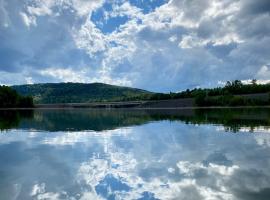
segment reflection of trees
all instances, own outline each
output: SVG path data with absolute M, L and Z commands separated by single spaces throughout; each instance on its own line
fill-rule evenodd
M 207 123 L 223 125 L 226 131 L 238 132 L 242 127 L 248 128 L 251 132 L 257 127 L 262 126 L 270 126 L 270 111 L 269 109 L 261 108 L 252 108 L 248 109 L 246 108 L 241 109 L 212 109 L 196 110 L 196 114 L 194 116 L 190 121 L 193 123 L 204 124 L 209 124 Z
M 31 128 L 39 130 L 56 131 L 68 131 L 93 130 L 95 131 L 110 130 L 122 127 L 144 124 L 153 121 L 169 120 L 172 121 L 181 121 L 187 124 L 214 124 L 223 125 L 226 130 L 236 132 L 243 127 L 247 128 L 251 131 L 260 126 L 270 126 L 270 109 L 262 108 L 238 109 L 200 109 L 190 110 L 186 109 L 182 110 L 116 110 L 104 110 L 100 109 L 94 110 L 47 110 L 25 111 L 0 111 L 0 130 L 16 127 L 24 128 L 26 129 Z
M 189 109 L 182 110 L 162 110 L 158 111 L 152 110 L 148 111 L 152 119 L 157 120 L 162 120 L 164 119 L 173 121 L 178 120 L 185 122 L 187 124 L 212 124 L 223 125 L 226 131 L 238 132 L 242 128 L 248 128 L 252 133 L 256 127 L 265 126 L 263 127 L 270 126 L 270 109 L 264 108 L 225 108 L 221 109 L 200 109 L 188 110 Z
M 0 113 L 0 131 L 18 127 L 20 125 L 20 121 L 23 119 L 31 119 L 33 116 L 33 110 L 1 110 Z

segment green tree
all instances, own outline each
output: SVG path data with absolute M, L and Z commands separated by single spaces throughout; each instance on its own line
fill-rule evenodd
M 21 96 L 13 89 L 7 86 L 0 86 L 0 108 L 7 108 L 24 107 L 33 107 L 33 98 L 28 96 L 27 97 Z
M 256 79 L 252 79 L 252 81 L 251 82 L 253 86 L 256 85 L 257 85 L 257 80 Z

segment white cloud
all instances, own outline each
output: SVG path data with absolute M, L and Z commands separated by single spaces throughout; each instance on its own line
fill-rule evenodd
M 239 12 L 240 8 L 240 1 L 222 1 L 212 0 L 214 1 L 210 1 L 210 5 L 209 6 L 205 11 L 205 16 L 203 17 L 209 17 L 214 18 L 224 16 L 228 16 L 232 17 L 232 15 L 238 12 Z
M 70 3 L 72 6 L 77 12 L 80 16 L 88 15 L 86 16 L 90 15 L 93 10 L 95 10 L 101 6 L 104 2 L 104 0 L 93 0 L 89 1 L 83 0 L 71 0 L 71 3 Z
M 40 183 L 42 184 L 35 184 L 32 188 L 32 192 L 31 190 L 30 196 L 33 197 L 38 200 L 48 199 L 53 200 L 60 200 L 60 193 L 58 193 L 46 192 L 46 184 L 44 183 Z
M 182 28 L 186 29 L 187 34 L 180 36 L 181 40 L 178 47 L 185 49 L 190 49 L 189 56 L 192 56 L 194 48 L 204 48 L 209 44 L 213 44 L 213 46 L 224 45 L 235 43 L 239 44 L 244 42 L 235 31 L 235 28 L 229 25 L 234 19 L 233 15 L 239 10 L 236 3 L 220 3 L 216 2 L 211 4 L 205 3 L 199 3 L 203 6 L 193 6 L 192 10 L 199 12 L 197 17 L 190 15 L 189 7 L 191 5 L 187 3 L 179 3 L 175 1 L 170 2 L 156 9 L 155 11 L 148 14 L 142 14 L 138 9 L 126 2 L 124 4 L 115 6 L 112 12 L 105 15 L 108 17 L 122 16 L 126 15 L 132 18 L 117 31 L 110 34 L 104 34 L 99 30 L 95 26 L 92 22 L 87 21 L 80 31 L 81 35 L 74 37 L 78 47 L 84 49 L 92 56 L 101 53 L 102 60 L 100 74 L 105 77 L 106 81 L 111 83 L 110 79 L 116 79 L 115 75 L 118 71 L 118 66 L 123 65 L 131 66 L 125 71 L 126 75 L 122 82 L 141 87 L 145 87 L 144 84 L 139 84 L 138 76 L 145 76 L 147 71 L 153 72 L 156 67 L 151 61 L 147 61 L 147 57 L 152 56 L 154 51 L 159 50 L 152 42 L 158 42 L 158 37 L 151 39 L 140 35 L 145 29 L 156 34 L 168 34 L 169 42 L 173 42 L 177 40 L 177 35 L 169 36 L 169 33 L 175 29 Z M 222 31 L 226 29 L 227 32 L 216 32 L 218 30 L 214 29 L 211 38 L 201 38 L 196 32 L 202 20 L 215 20 L 221 18 L 220 23 Z M 181 63 L 183 69 L 190 67 L 183 57 L 178 61 L 174 57 L 170 60 L 168 56 L 166 60 L 176 67 L 178 62 Z M 136 66 L 138 63 L 136 54 L 143 49 L 144 62 L 146 67 Z M 163 41 L 159 49 L 164 52 L 164 56 L 168 54 L 167 48 L 171 48 L 169 43 Z M 167 66 L 160 73 L 164 75 L 165 71 L 182 73 L 177 69 L 171 69 Z M 218 12 L 222 6 L 227 12 Z M 171 76 L 161 78 L 165 79 L 172 81 Z M 209 53 L 208 60 L 213 60 Z M 209 12 L 208 18 L 203 14 Z M 141 20 L 143 23 L 137 23 L 137 20 Z M 111 44 L 117 44 L 117 47 L 111 46 Z M 212 70 L 212 66 L 207 69 L 203 70 Z M 129 81 L 125 81 L 127 76 Z M 212 63 L 211 66 L 217 65 Z M 179 50 L 178 54 L 182 54 Z M 172 82 L 176 83 L 176 79 Z M 149 85 L 148 89 L 152 88 Z M 175 53 L 177 54 L 177 49 Z
M 24 23 L 27 27 L 30 27 L 32 25 L 36 26 L 36 18 L 33 16 L 29 16 L 25 13 L 21 12 L 20 14 Z
M 26 83 L 29 84 L 33 84 L 34 82 L 33 83 L 33 78 L 31 77 L 26 77 L 25 80 L 26 78 Z
M 181 42 L 179 43 L 179 47 L 183 48 L 184 49 L 189 49 L 193 48 L 202 47 L 206 45 L 209 41 L 207 40 L 202 40 L 195 36 L 189 35 L 183 35 Z
M 170 42 L 174 42 L 178 40 L 176 39 L 178 39 L 176 35 L 174 35 L 170 37 L 169 40 Z
M 140 9 L 134 6 L 133 6 L 128 2 L 124 2 L 123 4 L 119 5 L 114 5 L 113 7 L 113 11 L 109 13 L 110 14 L 106 17 L 112 17 L 123 16 L 127 16 L 132 19 L 136 19 L 144 17 Z
M 258 70 L 257 74 L 258 79 L 269 79 L 270 75 L 270 68 L 268 66 L 264 65 L 259 69 L 259 72 Z
M 189 87 L 202 86 L 216 86 L 218 82 L 233 79 L 267 79 L 268 72 L 263 73 L 260 68 L 270 63 L 269 48 L 264 44 L 269 43 L 269 34 L 270 28 L 267 23 L 270 19 L 268 13 L 261 10 L 253 11 L 253 6 L 249 6 L 250 2 L 227 0 L 201 1 L 171 0 L 148 13 L 144 13 L 142 9 L 135 6 L 128 1 L 80 0 L 53 0 L 13 1 L 0 0 L 0 19 L 2 38 L 6 38 L 0 47 L 8 56 L 4 55 L 6 62 L 1 58 L 0 70 L 7 71 L 15 70 L 22 71 L 35 82 L 41 82 L 52 81 L 66 81 L 65 79 L 75 81 L 81 80 L 85 82 L 92 80 L 124 85 L 133 86 L 156 91 L 178 91 Z M 127 22 L 120 25 L 115 22 L 106 26 L 115 26 L 114 31 L 105 33 L 96 26 L 97 22 L 91 21 L 91 14 L 99 9 L 104 10 L 105 18 L 101 20 L 108 22 L 112 18 L 127 17 Z M 28 82 L 25 78 L 21 76 L 16 81 L 8 77 L 3 81 L 12 84 L 16 82 Z M 105 2 L 112 5 L 112 10 L 106 10 L 103 6 Z M 55 66 L 58 77 L 49 71 Z M 74 74 L 79 68 L 83 68 L 83 72 L 78 75 Z M 69 58 L 77 54 L 84 55 L 72 58 Z M 257 2 L 256 6 L 261 6 L 261 2 Z M 61 74 L 67 75 L 68 78 L 64 78 Z M 62 74 L 58 69 L 65 70 Z M 35 73 L 40 75 L 35 78 Z
M 61 82 L 89 82 L 89 80 L 87 76 L 86 77 L 86 72 L 82 70 L 79 72 L 72 69 L 66 68 L 68 69 L 54 68 L 49 68 L 40 71 L 40 74 L 44 76 L 48 76 L 52 77 Z
M 53 10 L 54 7 L 57 7 L 61 9 L 70 9 L 70 8 L 76 11 L 76 13 L 80 16 L 86 16 L 90 15 L 92 11 L 98 8 L 102 5 L 104 1 L 102 0 L 93 0 L 89 1 L 81 0 L 37 0 L 32 3 L 31 2 L 27 8 L 28 13 L 37 16 L 42 16 L 55 14 Z
M 92 21 L 86 20 L 85 24 L 83 24 L 80 29 L 80 30 L 73 29 L 73 34 L 74 40 L 78 48 L 86 50 L 89 55 L 89 56 L 93 57 L 95 54 L 96 53 L 101 52 L 106 50 L 107 48 L 108 42 L 107 44 L 106 38 L 101 32 L 99 29 L 97 29 L 93 23 Z
M 37 5 L 35 7 L 33 6 L 29 6 L 28 5 L 27 10 L 30 15 L 36 16 L 40 16 L 51 15 L 53 13 L 52 8 L 55 4 L 54 5 L 54 1 L 48 0 L 50 1 L 38 1 Z

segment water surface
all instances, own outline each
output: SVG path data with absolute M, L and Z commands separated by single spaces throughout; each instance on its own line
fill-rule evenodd
M 259 200 L 270 199 L 270 109 L 215 109 L 193 110 L 46 110 L 24 111 L 0 111 L 0 199 L 68 199 L 72 200 L 77 199 L 181 199 L 241 199 L 245 200 L 254 199 Z

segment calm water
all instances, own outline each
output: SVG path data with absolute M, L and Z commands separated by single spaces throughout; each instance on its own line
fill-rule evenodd
M 270 199 L 270 109 L 230 109 L 166 111 L 162 110 L 135 111 L 69 110 L 4 111 L 0 111 L 0 200 L 55 199 L 143 199 L 147 200 L 160 199 L 192 199 L 196 200 L 205 199 L 230 199 L 257 200 Z

